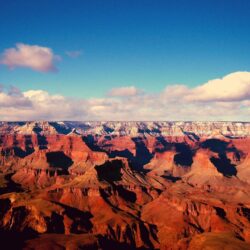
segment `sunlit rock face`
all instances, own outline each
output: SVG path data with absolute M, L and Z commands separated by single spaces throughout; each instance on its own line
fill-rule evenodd
M 185 135 L 191 139 L 196 139 L 203 136 L 209 136 L 213 137 L 218 136 L 231 136 L 233 137 L 250 136 L 250 123 L 244 122 L 170 122 L 166 121 L 144 122 L 108 122 L 61 122 L 33 121 L 31 122 L 0 122 L 1 127 L 0 129 L 0 133 L 37 134 L 49 135 L 56 134 L 67 134 L 96 135 L 111 135 L 122 136 L 127 135 L 133 137 L 143 135 L 160 136 L 158 135 L 167 136 L 183 136 Z
M 32 122 L 0 122 L 0 237 L 9 244 L 9 249 L 36 249 L 37 245 L 44 249 L 52 249 L 56 245 L 58 249 L 228 249 L 250 249 L 250 123 L 232 122 L 45 122 Z

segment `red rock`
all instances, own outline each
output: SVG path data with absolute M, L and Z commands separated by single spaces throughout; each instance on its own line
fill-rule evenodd
M 202 249 L 209 246 L 219 250 L 232 244 L 236 249 L 248 249 L 250 241 L 250 141 L 249 137 L 229 138 L 221 133 L 241 134 L 236 127 L 234 132 L 221 127 L 219 130 L 209 127 L 214 125 L 195 124 L 174 125 L 159 129 L 167 135 L 152 134 L 140 131 L 136 126 L 125 131 L 125 135 L 120 135 L 117 130 L 109 135 L 102 127 L 97 130 L 98 134 L 92 136 L 89 141 L 81 136 L 81 130 L 66 134 L 58 133 L 61 128 L 52 123 L 45 122 L 41 123 L 28 123 L 21 126 L 5 124 L 0 125 L 0 236 L 27 233 L 30 239 L 23 244 L 28 249 L 38 244 L 48 248 L 55 243 L 62 248 L 86 246 L 103 249 L 118 249 L 123 246 L 127 249 L 137 248 L 158 249 Z M 140 126 L 141 131 L 153 131 L 154 123 L 146 123 Z M 193 128 L 200 132 L 199 137 L 191 133 Z M 33 239 L 31 232 L 35 232 L 41 235 Z M 207 137 L 204 132 L 206 128 L 210 129 Z M 184 127 L 188 133 L 183 133 Z M 144 129 L 145 124 L 149 127 Z

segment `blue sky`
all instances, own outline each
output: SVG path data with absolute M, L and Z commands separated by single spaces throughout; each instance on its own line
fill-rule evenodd
M 14 85 L 23 90 L 30 89 L 45 89 L 52 93 L 61 93 L 68 96 L 81 97 L 101 96 L 112 87 L 131 85 L 153 92 L 160 90 L 169 84 L 181 83 L 193 86 L 214 78 L 222 76 L 231 72 L 248 70 L 250 66 L 250 34 L 249 30 L 250 22 L 250 1 L 246 0 L 194 1 L 150 1 L 146 0 L 120 1 L 60 1 L 54 0 L 32 1 L 8 1 L 0 0 L 0 51 L 12 47 L 18 42 L 33 45 L 39 45 L 51 48 L 56 54 L 61 55 L 62 59 L 57 65 L 59 72 L 45 74 L 22 68 L 10 71 L 6 66 L 0 66 L 0 82 Z M 76 59 L 69 58 L 65 55 L 65 51 L 72 51 L 81 49 L 82 55 Z
M 16 44 L 20 43 L 31 46 L 35 45 L 51 49 L 54 55 L 59 55 L 62 60 L 55 62 L 57 72 L 41 72 L 28 67 L 20 67 L 16 66 L 12 69 L 0 63 L 0 84 L 7 86 L 13 85 L 24 92 L 31 90 L 43 90 L 52 95 L 59 94 L 67 97 L 79 99 L 100 98 L 105 98 L 111 89 L 127 86 L 132 86 L 152 95 L 161 92 L 168 86 L 179 84 L 184 85 L 189 88 L 193 88 L 213 79 L 223 77 L 234 72 L 250 71 L 250 31 L 250 0 L 174 0 L 170 1 L 152 0 L 91 0 L 87 1 L 81 0 L 43 0 L 39 1 L 23 0 L 0 0 L 0 52 L 3 58 L 5 50 L 11 48 L 16 48 Z M 65 52 L 79 51 L 81 55 L 74 58 L 67 56 Z

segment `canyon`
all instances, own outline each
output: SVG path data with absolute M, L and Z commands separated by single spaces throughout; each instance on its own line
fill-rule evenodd
M 108 122 L 80 122 L 68 121 L 62 122 L 34 121 L 4 122 L 0 123 L 0 225 L 1 249 L 139 249 L 183 250 L 216 249 L 250 249 L 250 122 L 167 122 L 163 121 L 127 122 L 112 121 Z

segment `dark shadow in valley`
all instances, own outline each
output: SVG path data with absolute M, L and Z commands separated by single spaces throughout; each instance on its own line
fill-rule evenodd
M 237 165 L 231 164 L 231 161 L 227 158 L 225 154 L 219 154 L 219 158 L 214 157 L 210 158 L 210 160 L 214 165 L 220 173 L 221 173 L 225 176 L 229 177 L 234 176 L 237 174 L 237 171 L 235 167 Z
M 108 134 L 113 132 L 114 130 L 114 129 L 109 127 L 105 125 L 103 125 L 103 128 L 106 133 L 108 133 Z
M 47 144 L 48 146 L 48 142 L 45 136 L 43 135 L 38 134 L 37 136 L 38 144 L 40 150 L 47 149 L 48 149 Z
M 28 240 L 34 239 L 34 238 L 38 237 L 38 234 L 32 231 L 28 232 L 29 231 L 23 232 L 5 231 L 2 229 L 0 229 L 0 239 L 1 249 L 4 250 L 20 250 L 24 249 L 25 245 L 25 242 Z
M 115 240 L 111 239 L 106 236 L 98 235 L 98 237 L 99 243 L 102 249 L 107 250 L 115 249 L 124 250 L 129 250 L 127 249 L 134 250 L 139 250 L 154 249 L 154 247 L 151 241 L 150 240 L 149 233 L 157 241 L 157 237 L 155 233 L 155 229 L 153 225 L 149 225 L 149 230 L 145 227 L 143 223 L 138 221 L 139 227 L 140 236 L 142 240 L 148 247 L 141 247 L 137 248 L 136 245 L 134 232 L 132 232 L 136 230 L 136 225 L 131 226 L 133 228 L 127 227 L 126 232 L 126 237 L 130 243 L 131 244 L 125 243 L 121 243 Z M 111 233 L 111 234 L 115 236 L 115 234 L 114 230 L 110 227 L 109 229 Z
M 52 202 L 64 208 L 65 212 L 65 213 L 73 222 L 70 229 L 70 232 L 76 234 L 86 233 L 90 231 L 92 229 L 93 225 L 90 219 L 94 216 L 90 212 L 86 211 L 82 211 L 78 209 L 64 204 L 59 202 Z M 64 225 L 63 220 L 64 220 L 62 216 L 55 213 L 46 221 L 50 224 L 48 229 L 50 233 L 64 233 Z
M 238 208 L 237 210 L 241 210 L 241 211 L 244 216 L 245 217 L 246 217 L 249 222 L 250 220 L 250 209 L 246 207 L 240 207 L 242 208 Z
M 240 161 L 241 159 L 245 158 L 246 154 L 240 150 L 239 151 L 236 147 L 232 146 L 232 147 L 227 148 L 227 152 L 232 152 L 234 154 L 234 158 L 236 161 Z
M 171 150 L 173 146 L 173 144 L 166 141 L 164 137 L 160 136 L 158 136 L 157 138 L 156 136 L 156 141 L 155 152 L 164 152 L 168 150 Z
M 24 191 L 21 186 L 21 185 L 17 183 L 12 180 L 13 173 L 9 173 L 11 174 L 4 175 L 6 176 L 4 177 L 6 181 L 6 187 L 0 188 L 0 194 L 15 192 L 17 193 L 22 192 Z
M 28 147 L 25 148 L 25 151 L 19 147 L 14 147 L 13 150 L 14 150 L 14 154 L 20 158 L 24 158 L 29 155 L 33 153 L 34 152 L 34 148 Z
M 83 140 L 91 150 L 101 152 L 106 152 L 110 158 L 121 157 L 127 158 L 131 164 L 131 165 L 135 170 L 140 171 L 144 171 L 143 166 L 148 163 L 152 159 L 153 155 L 149 151 L 143 141 L 142 138 L 133 138 L 132 140 L 134 141 L 136 148 L 136 156 L 135 156 L 127 149 L 119 151 L 120 150 L 116 150 L 109 152 L 104 148 L 112 146 L 112 145 L 107 144 L 103 146 L 103 148 L 99 147 L 96 143 L 98 143 L 93 135 L 88 135 L 81 138 L 83 139 Z M 110 140 L 112 139 L 111 136 L 105 136 L 105 139 Z
M 117 191 L 120 197 L 121 197 L 125 200 L 133 203 L 136 201 L 136 195 L 135 193 L 124 188 L 123 186 L 119 185 L 117 186 L 115 186 L 115 188 Z
M 11 209 L 11 202 L 9 198 L 3 198 L 5 199 L 0 199 L 0 219 L 2 219 L 5 214 L 6 214 L 9 209 Z
M 179 180 L 181 180 L 181 178 L 180 177 L 176 177 L 171 175 L 164 176 L 166 175 L 162 175 L 161 177 L 166 179 L 167 180 L 168 180 L 174 183 Z
M 202 149 L 203 148 L 207 148 L 214 152 L 219 153 L 225 153 L 226 149 L 227 151 L 228 142 L 223 141 L 218 139 L 209 139 L 205 141 L 201 144 Z
M 95 136 L 88 134 L 90 135 L 84 136 L 83 135 L 82 139 L 89 148 L 93 151 L 101 152 L 105 152 L 106 151 L 102 149 L 95 143 L 97 143 L 94 137 Z
M 113 158 L 118 157 L 122 157 L 126 158 L 130 161 L 134 161 L 134 155 L 127 149 L 120 151 L 116 150 L 112 151 L 109 153 L 109 157 Z
M 64 126 L 63 126 L 57 122 L 49 122 L 50 125 L 54 127 L 59 134 L 67 134 L 71 132 L 71 128 Z
M 64 234 L 65 232 L 63 220 L 63 216 L 58 214 L 53 211 L 50 217 L 46 217 L 45 219 L 47 223 L 47 233 L 55 233 Z
M 68 174 L 68 169 L 73 163 L 72 159 L 66 155 L 61 151 L 58 151 L 54 152 L 50 152 L 46 153 L 47 162 L 48 162 L 50 166 L 54 168 L 58 168 L 62 170 L 62 174 Z
M 122 162 L 119 160 L 115 160 L 113 161 L 108 161 L 103 164 L 104 165 L 95 166 L 96 172 L 97 170 L 98 179 L 100 180 L 104 180 L 110 183 L 114 182 L 115 181 L 120 181 L 122 176 L 121 171 L 122 166 Z
M 136 148 L 136 154 L 135 156 L 127 149 L 121 151 L 115 150 L 109 153 L 107 152 L 109 156 L 110 157 L 114 158 L 115 157 L 123 157 L 128 159 L 131 165 L 131 166 L 134 170 L 146 172 L 148 170 L 143 169 L 143 166 L 148 163 L 149 163 L 153 156 L 149 151 L 141 138 L 137 137 L 139 138 L 132 138 L 133 142 L 134 141 Z
M 236 165 L 232 164 L 230 159 L 227 158 L 227 152 L 233 152 L 235 157 L 237 161 L 240 161 L 241 157 L 243 157 L 243 153 L 233 146 L 229 147 L 229 143 L 218 139 L 209 139 L 202 143 L 202 148 L 207 148 L 216 153 L 218 153 L 218 157 L 211 157 L 210 160 L 212 162 L 219 172 L 228 177 L 235 176 L 237 173 Z
M 137 137 L 139 138 L 132 138 L 133 142 L 134 141 L 136 148 L 136 156 L 131 161 L 133 168 L 138 171 L 145 171 L 143 168 L 144 165 L 150 162 L 150 161 L 153 157 L 153 154 L 149 152 L 149 151 L 142 139 L 142 138 Z
M 200 141 L 200 137 L 194 133 L 192 132 L 187 132 L 183 131 L 183 132 L 190 140 L 194 142 L 199 141 Z
M 174 157 L 174 161 L 177 166 L 188 167 L 190 167 L 192 165 L 193 161 L 193 153 L 189 146 L 187 144 L 183 143 L 176 143 L 175 146 L 177 153 Z
M 38 134 L 43 131 L 42 128 L 37 125 L 35 125 L 34 129 L 33 127 L 33 133 L 34 131 L 37 135 Z
M 6 157 L 11 156 L 12 152 L 13 151 L 9 148 L 5 148 L 7 149 L 2 149 L 0 153 L 1 156 L 5 156 Z
M 216 209 L 216 214 L 223 219 L 226 219 L 226 213 L 224 209 L 219 207 L 214 207 L 215 211 Z

